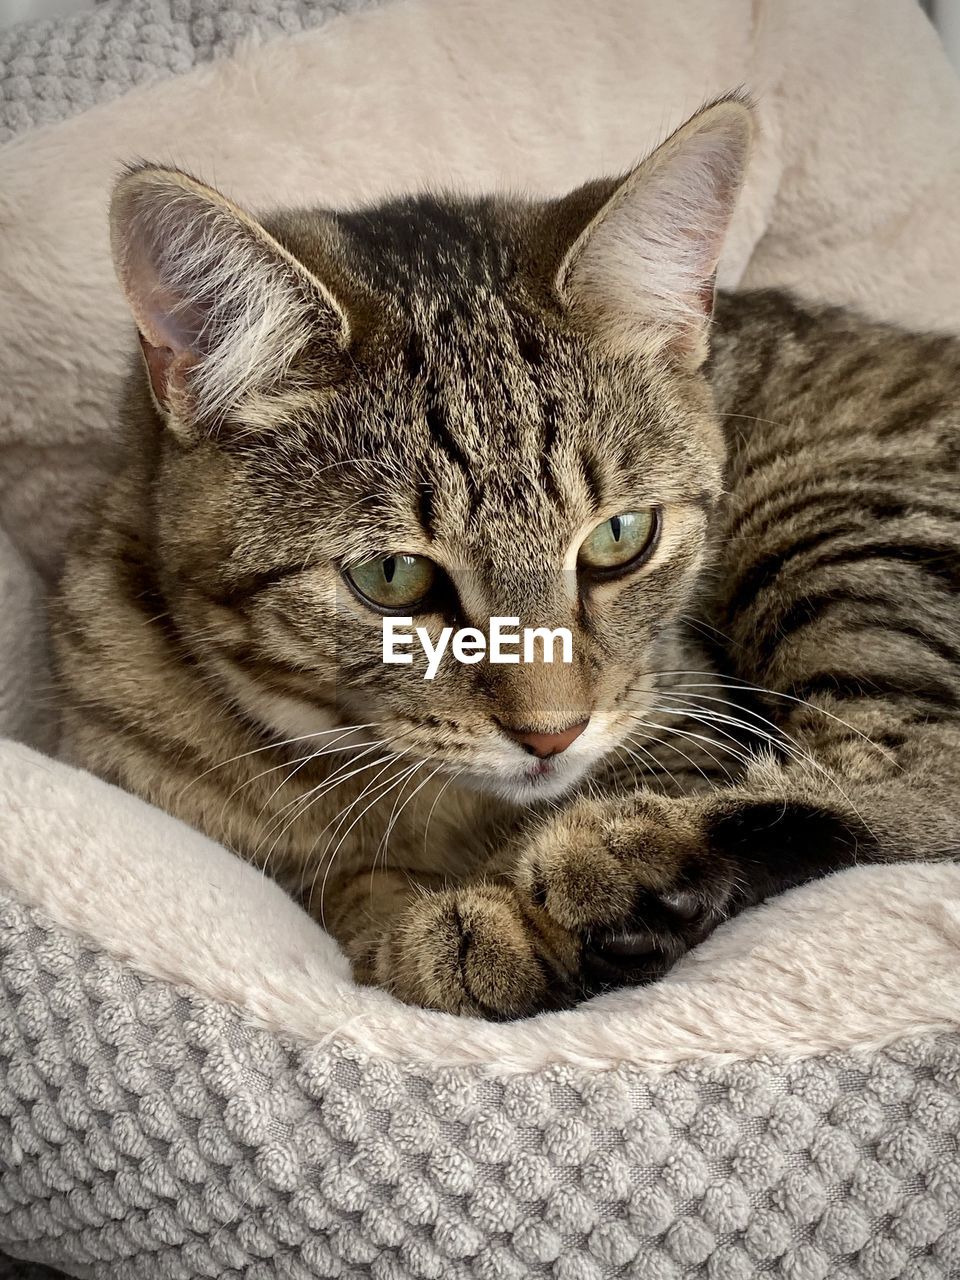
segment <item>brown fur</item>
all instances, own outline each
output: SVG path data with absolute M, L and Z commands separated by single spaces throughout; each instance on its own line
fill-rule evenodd
M 709 282 L 742 164 L 745 108 L 731 100 L 705 113 L 624 183 L 596 183 L 552 204 L 425 197 L 348 215 L 313 209 L 254 221 L 187 176 L 143 168 L 124 179 L 114 205 L 117 257 L 148 359 L 131 377 L 124 407 L 127 458 L 65 572 L 55 618 L 71 757 L 181 817 L 269 871 L 335 932 L 363 979 L 430 1007 L 501 1018 L 563 1005 L 600 986 L 653 978 L 727 915 L 785 887 L 861 859 L 955 856 L 960 828 L 960 608 L 957 412 L 960 348 L 952 339 L 915 336 L 770 293 L 719 298 L 705 366 Z M 394 551 L 429 556 L 452 584 L 456 625 L 484 625 L 491 614 L 573 631 L 574 664 L 442 666 L 437 678 L 380 663 L 380 619 L 343 584 L 342 567 Z M 617 581 L 587 581 L 570 552 L 607 517 L 653 504 L 663 512 L 661 542 L 647 562 Z M 644 235 L 660 186 L 664 197 L 714 212 L 661 242 L 675 258 L 652 285 Z M 590 716 L 590 728 L 539 777 L 504 726 L 552 732 Z M 189 304 L 164 312 L 157 283 Z M 436 632 L 447 617 L 417 619 Z

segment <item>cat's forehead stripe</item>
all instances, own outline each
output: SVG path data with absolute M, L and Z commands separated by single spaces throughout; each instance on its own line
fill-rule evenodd
M 424 195 L 388 203 L 377 208 L 375 219 L 366 210 L 335 215 L 359 270 L 380 288 L 411 291 L 425 295 L 439 284 L 449 289 L 455 285 L 500 284 L 514 274 L 516 257 L 504 240 L 504 226 L 493 201 L 482 199 L 455 205 L 434 196 Z

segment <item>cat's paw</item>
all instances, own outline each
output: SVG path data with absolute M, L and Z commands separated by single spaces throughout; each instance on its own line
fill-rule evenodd
M 581 940 L 581 980 L 587 991 L 645 982 L 661 977 L 683 953 L 702 940 L 729 913 L 735 884 L 731 863 L 707 850 L 698 808 L 689 802 L 654 796 L 636 796 L 624 801 L 583 799 L 546 821 L 527 838 L 515 872 L 516 883 L 531 903 Z
M 570 1007 L 576 1000 L 575 982 L 580 950 L 578 939 L 543 912 L 530 905 L 510 884 L 482 882 L 447 890 L 427 892 L 411 901 L 397 916 L 379 942 L 372 957 L 369 979 L 408 1003 L 457 1014 L 504 1020 L 525 1016 L 544 1009 Z

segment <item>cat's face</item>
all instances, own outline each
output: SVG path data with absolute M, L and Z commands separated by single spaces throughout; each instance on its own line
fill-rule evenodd
M 340 748 L 378 742 L 416 762 L 521 803 L 557 795 L 656 716 L 655 675 L 671 661 L 670 628 L 690 598 L 708 550 L 708 520 L 721 486 L 722 450 L 701 366 L 707 290 L 747 146 L 746 111 L 728 102 L 699 117 L 623 184 L 599 184 L 553 205 L 421 198 L 349 215 L 307 212 L 272 217 L 266 232 L 205 188 L 165 171 L 142 170 L 120 184 L 114 218 L 118 263 L 141 330 L 155 408 L 164 421 L 157 481 L 159 571 L 172 612 L 192 653 L 247 714 L 284 740 L 355 724 L 364 729 L 316 740 Z M 572 661 L 544 662 L 542 645 L 529 663 L 460 662 L 448 649 L 428 680 L 428 657 L 415 639 L 409 665 L 384 663 L 384 618 L 399 615 L 426 629 L 434 646 L 443 627 L 488 629 L 492 616 L 570 632 Z M 671 247 L 656 220 L 670 195 L 686 219 L 659 280 L 650 256 Z M 540 759 L 552 736 L 586 725 L 562 751 Z M 648 278 L 622 280 L 642 262 Z

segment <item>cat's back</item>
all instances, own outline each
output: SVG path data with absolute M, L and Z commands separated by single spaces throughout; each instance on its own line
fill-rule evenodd
M 949 637 L 950 653 L 960 633 L 957 592 L 960 583 L 960 340 L 948 335 L 920 334 L 873 322 L 844 308 L 807 306 L 783 293 L 765 291 L 722 295 L 718 300 L 709 373 L 729 450 L 725 500 L 718 515 L 716 593 L 711 619 L 732 642 L 753 650 L 766 680 L 769 655 L 806 652 L 814 668 L 830 638 L 818 627 L 825 610 L 838 638 L 847 624 L 857 626 L 857 663 L 876 664 L 920 614 L 937 617 L 938 637 Z M 870 681 L 851 667 L 852 688 Z M 831 672 L 825 686 L 834 690 L 838 678 Z
M 948 334 L 920 333 L 868 320 L 853 309 L 805 303 L 782 290 L 758 290 L 718 294 L 709 371 L 718 407 L 735 458 L 754 451 L 762 439 L 765 450 L 817 445 L 824 460 L 841 455 L 862 457 L 864 462 L 892 457 L 923 464 L 935 460 L 954 473 L 960 466 L 960 433 L 957 429 L 960 398 L 960 339 Z

